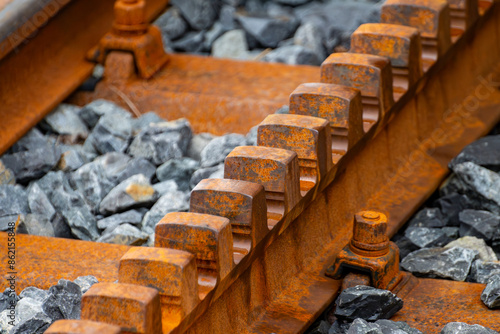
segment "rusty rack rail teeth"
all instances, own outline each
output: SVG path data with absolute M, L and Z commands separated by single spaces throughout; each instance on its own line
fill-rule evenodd
M 51 257 L 51 268 L 36 268 L 44 279 L 28 278 L 19 283 L 25 286 L 35 283 L 41 287 L 62 277 L 73 278 L 82 274 L 95 274 L 101 281 L 83 295 L 81 320 L 61 320 L 54 323 L 45 333 L 217 333 L 230 332 L 253 333 L 302 333 L 335 297 L 340 288 L 362 283 L 393 290 L 406 301 L 405 309 L 394 317 L 427 332 L 434 332 L 450 319 L 475 322 L 500 330 L 500 314 L 486 310 L 477 297 L 482 285 L 459 282 L 421 279 L 399 271 L 398 248 L 388 239 L 432 192 L 447 173 L 447 162 L 467 144 L 484 133 L 500 119 L 500 93 L 494 75 L 500 74 L 500 5 L 489 1 L 387 0 L 382 7 L 381 24 L 364 24 L 353 33 L 350 52 L 331 54 L 318 69 L 304 67 L 294 72 L 283 65 L 230 63 L 249 76 L 251 66 L 276 74 L 283 69 L 283 83 L 291 78 L 315 76 L 320 83 L 301 83 L 289 97 L 290 115 L 269 115 L 258 125 L 258 146 L 237 147 L 227 156 L 224 166 L 224 179 L 204 179 L 192 190 L 190 212 L 167 214 L 156 226 L 154 248 L 91 244 L 87 242 L 18 236 L 19 247 L 25 249 L 18 265 L 23 271 L 33 267 L 30 256 L 43 261 Z M 226 61 L 201 59 L 197 66 L 190 56 L 164 55 L 158 30 L 146 24 L 145 1 L 118 0 L 114 8 L 117 15 L 111 32 L 104 36 L 88 55 L 104 64 L 114 83 L 124 80 L 123 89 L 161 91 L 156 99 L 146 94 L 136 100 L 151 109 L 176 94 L 163 91 L 170 66 L 219 68 L 228 65 Z M 81 102 L 109 92 L 105 78 L 97 93 L 78 93 L 72 98 Z M 184 102 L 188 94 L 198 105 L 200 101 L 221 102 L 215 99 L 182 91 L 179 97 Z M 83 251 L 87 256 L 68 264 L 67 257 L 77 257 Z M 58 248 L 67 249 L 69 254 L 55 253 Z M 453 306 L 445 303 L 445 299 L 455 299 Z M 257 84 L 262 90 L 271 81 Z M 421 315 L 424 309 L 428 320 L 413 315 Z M 214 118 L 219 120 L 228 115 L 216 114 Z

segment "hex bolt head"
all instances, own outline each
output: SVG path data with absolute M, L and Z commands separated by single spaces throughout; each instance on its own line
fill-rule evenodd
M 379 256 L 385 254 L 389 251 L 389 240 L 386 234 L 387 226 L 387 218 L 384 214 L 374 211 L 362 211 L 355 215 L 353 227 L 353 236 L 350 245 L 352 251 L 363 256 Z

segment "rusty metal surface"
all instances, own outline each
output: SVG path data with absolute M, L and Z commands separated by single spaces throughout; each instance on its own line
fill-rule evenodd
M 42 289 L 47 289 L 56 284 L 61 278 L 73 280 L 80 276 L 93 275 L 101 282 L 114 282 L 118 277 L 119 260 L 127 251 L 131 247 L 125 246 L 74 240 L 24 235 L 16 235 L 16 243 L 17 251 L 16 258 L 17 276 L 16 285 L 19 293 L 28 286 L 36 286 Z M 2 260 L 7 261 L 7 252 L 4 248 L 7 244 L 7 236 L 6 232 L 0 232 L 0 239 L 1 249 L 6 251 L 1 254 Z M 10 276 L 4 271 L 2 275 L 3 282 Z
M 246 134 L 254 126 L 258 124 L 267 116 L 288 103 L 289 94 L 301 83 L 309 81 L 317 81 L 319 76 L 319 68 L 311 66 L 293 66 L 281 64 L 250 62 L 181 54 L 170 54 L 168 63 L 153 77 L 147 81 L 142 80 L 135 75 L 125 78 L 116 78 L 105 79 L 97 85 L 94 92 L 75 92 L 68 101 L 78 105 L 83 105 L 99 98 L 107 99 L 115 102 L 126 109 L 130 110 L 129 105 L 115 92 L 118 90 L 128 97 L 141 114 L 153 110 L 160 116 L 167 119 L 188 118 L 195 132 L 208 132 L 219 135 L 231 132 Z
M 113 0 L 74 0 L 65 7 L 57 16 L 52 19 L 30 39 L 17 50 L 8 54 L 0 60 L 0 99 L 2 106 L 0 113 L 0 155 L 76 89 L 92 72 L 93 64 L 85 60 L 85 55 L 111 27 L 113 14 Z M 148 0 L 147 17 L 151 19 L 157 15 L 161 9 L 165 7 L 167 0 Z
M 483 284 L 460 282 L 436 279 L 421 279 L 418 279 L 418 285 L 403 297 L 404 303 L 403 308 L 390 320 L 397 321 L 405 321 L 411 326 L 420 330 L 424 333 L 435 334 L 440 333 L 442 328 L 452 319 L 470 324 L 478 324 L 496 331 L 500 331 L 500 316 L 498 311 L 488 309 L 480 300 L 480 296 L 485 286 Z
M 115 325 L 108 324 L 86 320 L 59 320 L 52 324 L 45 332 L 45 334 L 121 334 L 121 328 Z

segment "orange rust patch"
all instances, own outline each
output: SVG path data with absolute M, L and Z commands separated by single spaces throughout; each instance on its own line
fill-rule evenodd
M 151 197 L 154 193 L 154 188 L 150 186 L 146 185 L 134 184 L 130 184 L 126 189 L 126 193 L 130 196 L 136 201 L 141 201 L 146 200 Z

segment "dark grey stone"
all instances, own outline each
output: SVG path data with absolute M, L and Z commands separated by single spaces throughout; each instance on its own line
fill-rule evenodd
M 490 277 L 485 288 L 481 294 L 481 299 L 488 308 L 493 309 L 500 308 L 500 275 L 495 275 Z
M 212 134 L 208 133 L 201 133 L 193 136 L 188 148 L 187 155 L 187 156 L 199 161 L 200 159 L 201 161 L 201 153 L 206 146 L 214 137 Z
M 102 200 L 116 184 L 108 180 L 105 176 L 105 172 L 102 166 L 97 163 L 93 162 L 84 165 L 74 172 L 71 175 L 70 181 L 78 192 L 83 195 L 83 196 L 93 212 L 96 212 L 99 205 Z
M 56 172 L 49 172 L 42 178 L 36 182 L 48 197 L 55 209 L 60 212 L 70 227 L 73 235 L 82 240 L 95 240 L 99 235 L 97 229 L 95 217 L 93 215 L 90 208 L 81 194 L 73 190 L 69 184 L 67 176 L 62 171 Z
M 405 232 L 405 236 L 415 245 L 420 248 L 439 247 L 444 245 L 450 241 L 446 234 L 439 228 L 417 227 L 409 227 Z
M 201 153 L 201 167 L 205 168 L 214 166 L 223 162 L 226 157 L 235 147 L 242 146 L 246 145 L 246 140 L 245 136 L 238 134 L 229 134 L 214 138 L 203 150 Z
M 175 158 L 179 158 L 186 154 L 190 142 L 192 137 L 192 131 L 190 125 L 186 119 L 180 119 L 179 120 L 155 124 L 140 132 L 133 140 L 128 150 L 129 154 L 135 157 L 142 157 L 147 159 L 156 165 L 160 165 L 170 159 Z
M 268 17 L 254 17 L 237 14 L 237 19 L 247 33 L 253 36 L 262 46 L 274 48 L 277 47 L 278 43 L 292 35 L 297 28 L 299 24 L 298 20 L 292 16 L 283 16 L 274 18 Z
M 457 227 L 451 226 L 447 226 L 440 229 L 445 233 L 448 238 L 453 239 L 457 239 L 459 236 L 459 228 Z
M 458 281 L 464 281 L 468 275 L 472 262 L 477 258 L 477 252 L 469 249 L 459 247 L 447 248 L 424 248 L 411 253 L 404 258 L 401 263 L 402 268 L 418 276 L 449 278 Z
M 473 262 L 471 269 L 471 275 L 472 281 L 483 284 L 487 284 L 488 280 L 495 275 L 500 275 L 500 262 L 485 262 L 481 260 L 477 260 Z
M 17 232 L 21 234 L 27 234 L 41 236 L 54 237 L 55 235 L 53 227 L 49 218 L 35 214 L 26 214 L 19 224 L 17 228 Z
M 0 312 L 10 308 L 15 307 L 20 298 L 16 295 L 14 290 L 12 290 L 8 288 L 1 294 L 0 295 Z
M 19 214 L 26 214 L 29 212 L 28 201 L 27 195 L 25 190 L 21 186 L 17 185 L 0 185 L 0 230 L 5 231 L 8 227 L 8 222 L 15 222 Z
M 10 332 L 10 334 L 43 334 L 48 327 L 49 327 L 52 322 L 51 318 L 42 312 L 39 312 L 34 315 L 28 319 L 24 321 L 20 321 Z
M 422 332 L 417 329 L 410 327 L 407 323 L 403 322 L 396 322 L 389 320 L 381 319 L 383 320 L 378 320 L 374 323 L 370 323 L 362 319 L 355 319 L 349 328 L 346 333 L 349 334 L 422 334 Z
M 219 21 L 222 26 L 226 31 L 236 29 L 235 18 L 236 14 L 236 10 L 235 6 L 227 5 L 223 5 L 220 10 L 219 15 Z
M 219 4 L 217 0 L 172 0 L 171 4 L 179 9 L 183 16 L 188 22 L 191 27 L 196 30 L 200 30 L 207 29 L 212 25 L 216 18 L 218 13 L 219 8 Z
M 310 22 L 306 22 L 299 27 L 296 32 L 294 36 L 293 41 L 295 45 L 299 45 L 305 48 L 310 50 L 316 54 L 319 61 L 323 61 L 326 57 L 326 55 L 323 43 L 324 36 L 323 35 L 323 30 L 316 25 Z
M 87 126 L 78 115 L 80 108 L 76 106 L 62 103 L 57 107 L 46 117 L 42 123 L 42 125 L 46 126 L 49 130 L 55 133 L 65 135 L 70 135 L 76 138 L 86 139 L 89 133 Z
M 457 165 L 464 162 L 472 162 L 481 166 L 495 168 L 497 171 L 500 166 L 500 157 L 498 153 L 500 149 L 500 135 L 493 136 L 487 136 L 479 139 L 465 147 L 449 164 L 450 169 L 452 169 Z
M 328 332 L 328 334 L 346 334 L 349 329 L 350 325 L 351 327 L 351 322 L 339 320 L 340 319 L 336 319 L 333 323 Z
M 434 201 L 434 205 L 439 209 L 445 219 L 448 226 L 459 226 L 460 224 L 459 218 L 458 216 L 460 212 L 470 207 L 471 203 L 470 199 L 465 195 L 457 193 L 451 193 L 441 197 Z
M 388 290 L 382 290 L 367 286 L 360 285 L 343 290 L 340 294 L 336 301 L 335 317 L 343 319 L 353 320 L 357 318 L 361 318 L 366 320 L 373 321 L 380 319 L 388 319 L 403 307 L 403 301 Z
M 286 45 L 278 48 L 266 54 L 261 60 L 269 62 L 283 63 L 293 65 L 314 65 L 316 66 L 321 64 L 320 58 L 311 50 L 299 45 Z
M 56 212 L 56 211 L 45 193 L 40 188 L 37 183 L 32 183 L 28 189 L 27 201 L 28 201 L 29 210 L 34 214 L 47 217 L 48 219 L 52 219 Z
M 368 322 L 360 318 L 354 320 L 349 328 L 346 333 L 349 334 L 383 334 L 382 330 L 380 328 L 377 324 Z
M 100 164 L 104 170 L 106 177 L 115 185 L 132 176 L 138 174 L 142 174 L 149 179 L 155 174 L 156 168 L 154 165 L 145 158 L 140 157 L 132 158 L 126 154 L 115 152 L 110 152 L 95 159 L 94 162 Z
M 69 239 L 73 238 L 73 235 L 70 227 L 63 215 L 59 213 L 56 213 L 52 219 L 51 221 L 54 231 L 54 233 L 55 237 L 62 238 L 69 238 Z
M 246 145 L 251 146 L 256 146 L 257 144 L 258 125 L 253 127 L 252 127 L 246 136 Z
M 441 330 L 440 334 L 497 334 L 497 332 L 492 330 L 476 324 L 474 325 L 470 325 L 465 323 L 457 322 L 450 322 Z
M 108 115 L 117 115 L 121 118 L 129 118 L 132 116 L 127 111 L 112 102 L 102 99 L 98 99 L 86 105 L 80 109 L 79 114 L 80 118 L 86 123 L 89 128 L 93 128 L 98 122 L 101 116 Z
M 403 334 L 405 333 L 410 334 L 421 334 L 423 333 L 419 330 L 409 326 L 406 322 L 398 321 L 400 322 L 396 322 L 389 320 L 383 319 L 375 321 L 377 322 L 374 323 L 379 326 L 382 331 L 383 334 L 391 334 L 389 333 L 398 334 Z
M 47 298 L 49 294 L 48 291 L 40 289 L 36 287 L 27 287 L 20 293 L 19 297 L 22 299 L 23 298 L 31 298 L 41 303 Z
M 380 14 L 380 4 L 369 4 L 363 1 L 358 2 L 350 1 L 332 1 L 325 4 L 317 2 L 298 7 L 294 11 L 295 15 L 299 18 L 302 24 L 309 22 L 317 26 L 325 32 L 325 43 L 327 54 L 331 53 L 336 47 L 341 46 L 348 50 L 350 46 L 350 36 L 359 25 L 370 22 L 379 22 Z M 349 15 L 344 14 L 349 12 Z
M 183 19 L 179 9 L 175 7 L 171 7 L 171 8 L 161 15 L 154 23 L 161 30 L 162 34 L 166 35 L 171 39 L 175 39 L 181 36 L 185 33 L 188 28 L 187 22 Z
M 121 213 L 115 214 L 97 221 L 97 225 L 99 229 L 104 229 L 113 228 L 121 224 L 128 223 L 134 225 L 140 225 L 142 221 L 144 214 L 137 210 L 131 210 Z
M 201 180 L 209 178 L 216 178 L 212 176 L 215 174 L 221 173 L 219 172 L 224 169 L 223 164 L 221 164 L 221 165 L 210 167 L 205 168 L 201 168 L 194 172 L 191 178 L 190 183 L 190 187 L 193 188 L 198 184 Z M 220 166 L 222 165 L 222 169 Z
M 86 140 L 85 145 L 91 146 L 99 153 L 103 154 L 109 152 L 123 152 L 127 149 L 132 133 L 131 116 L 124 116 L 121 114 L 117 113 L 115 114 L 107 114 L 99 118 L 99 120 Z
M 181 51 L 191 53 L 198 53 L 204 50 L 204 44 L 203 44 L 205 36 L 205 31 L 199 31 L 197 32 L 191 31 L 183 35 L 180 39 L 171 42 L 173 49 L 177 51 Z
M 452 173 L 448 178 L 444 180 L 439 189 L 440 196 L 449 196 L 455 194 L 465 194 L 470 195 L 468 187 L 463 180 L 454 173 Z M 457 221 L 458 219 L 458 212 L 457 214 Z M 459 225 L 459 223 L 456 224 Z
M 174 212 L 178 212 L 187 211 L 189 208 L 189 194 L 180 191 L 174 190 L 176 191 L 169 192 L 161 196 L 159 200 L 154 204 L 150 211 L 147 212 L 144 217 L 142 223 L 142 230 L 148 234 L 153 233 L 156 225 L 167 213 Z
M 446 226 L 447 220 L 443 215 L 439 208 L 423 208 L 409 221 L 408 226 L 413 227 L 424 227 L 433 228 Z
M 453 170 L 470 189 L 476 192 L 485 198 L 494 202 L 497 206 L 500 205 L 500 175 L 483 167 L 477 165 L 471 162 L 464 162 L 454 166 Z
M 108 231 L 103 232 L 103 234 L 96 242 L 110 243 L 124 245 L 139 246 L 147 242 L 149 236 L 148 235 L 132 225 L 126 223 L 120 225 L 113 228 Z
M 329 328 L 332 326 L 326 321 L 321 321 L 317 324 L 312 326 L 314 328 L 312 329 L 311 329 L 306 333 L 311 334 L 328 334 Z
M 79 319 L 80 317 L 81 307 L 80 307 L 82 295 L 81 289 L 79 285 L 68 280 L 60 279 L 56 285 L 49 288 L 48 297 L 43 301 L 42 308 L 45 313 L 54 321 L 61 319 Z
M 149 179 L 141 174 L 137 174 L 123 181 L 110 191 L 101 202 L 99 208 L 99 212 L 102 214 L 107 215 L 127 210 L 135 207 L 144 206 L 148 206 L 155 202 L 158 198 L 158 194 L 151 185 Z
M 271 0 L 273 1 L 282 4 L 292 6 L 296 6 L 305 4 L 312 1 L 313 0 Z
M 95 277 L 91 275 L 86 275 L 88 276 L 80 276 L 75 279 L 74 282 L 76 284 L 80 287 L 82 295 L 86 293 L 90 288 L 93 285 L 97 283 L 98 283 L 98 281 Z
M 156 114 L 156 113 L 152 112 L 148 112 L 143 114 L 139 117 L 132 120 L 132 124 L 133 134 L 135 135 L 137 134 L 144 129 L 145 129 L 153 124 L 166 122 L 167 121 Z
M 404 259 L 407 255 L 416 250 L 420 248 L 419 247 L 415 245 L 412 241 L 405 236 L 404 235 L 395 240 L 393 239 L 394 243 L 395 242 L 399 249 L 400 259 Z
M 169 160 L 157 168 L 156 173 L 157 178 L 161 181 L 174 180 L 177 184 L 179 189 L 184 191 L 189 189 L 189 185 L 192 175 L 200 166 L 198 162 L 190 158 L 182 158 L 180 159 L 173 159 Z
M 0 159 L 0 185 L 9 184 L 14 185 L 15 183 L 15 177 L 13 171 L 6 167 L 5 166 Z
M 3 165 L 13 171 L 15 178 L 18 183 L 25 184 L 34 179 L 41 177 L 55 166 L 59 160 L 60 153 L 56 146 L 50 143 L 47 138 L 42 135 L 39 130 L 33 128 L 11 148 L 11 154 L 4 154 L 1 158 Z
M 500 224 L 500 217 L 487 211 L 479 210 L 465 210 L 459 213 L 459 219 L 461 223 L 460 228 L 460 236 L 474 236 L 483 239 L 487 241 L 491 241 L 497 232 L 499 228 Z
M 445 244 L 445 248 L 460 247 L 470 249 L 478 253 L 478 258 L 484 261 L 497 261 L 497 258 L 492 248 L 488 246 L 484 240 L 482 239 L 471 236 L 466 236 L 455 240 L 446 245 Z

